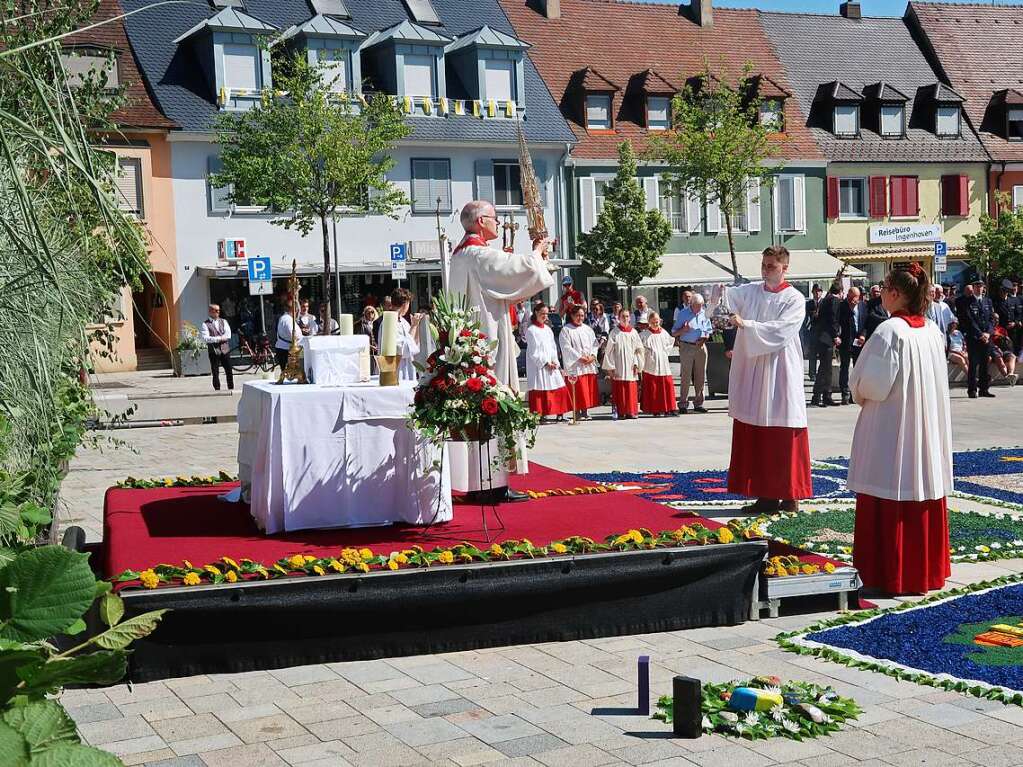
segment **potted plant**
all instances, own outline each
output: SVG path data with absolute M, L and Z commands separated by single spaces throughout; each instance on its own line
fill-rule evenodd
M 179 377 L 184 376 L 211 374 L 211 368 L 205 344 L 201 340 L 199 330 L 194 324 L 185 321 L 179 336 L 179 341 L 172 354 L 174 374 Z
M 423 365 L 417 365 L 423 374 L 416 389 L 414 404 L 409 420 L 411 428 L 439 447 L 446 441 L 486 441 L 496 437 L 499 447 L 499 461 L 517 454 L 518 436 L 524 434 L 528 448 L 533 446 L 539 419 L 510 387 L 497 381 L 493 371 L 497 342 L 488 338 L 481 330 L 476 308 L 469 306 L 465 297 L 442 294 L 435 298 L 430 331 L 438 346 Z

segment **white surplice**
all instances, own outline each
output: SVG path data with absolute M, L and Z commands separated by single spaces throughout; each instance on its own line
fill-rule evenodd
M 398 374 L 400 380 L 418 382 L 419 373 L 413 364 L 420 350 L 419 341 L 412 332 L 410 323 L 403 317 L 399 317 L 397 324 L 397 335 L 396 352 L 400 359 Z M 381 342 L 382 334 L 382 322 L 377 333 L 377 348 L 382 348 Z
M 642 332 L 641 336 L 644 348 L 644 358 L 643 373 L 655 376 L 665 376 L 672 375 L 669 360 L 669 353 L 674 348 L 676 339 L 662 328 L 659 332 L 654 333 L 649 330 Z
M 726 289 L 726 305 L 743 319 L 744 327 L 738 329 L 730 367 L 728 396 L 730 417 L 749 425 L 796 428 L 805 428 L 807 424 L 802 351 L 799 332 L 805 318 L 805 297 L 796 289 L 788 285 L 777 293 L 766 290 L 762 281 Z
M 847 483 L 850 490 L 884 499 L 899 501 L 919 501 L 940 499 L 953 491 L 950 406 L 944 336 L 930 319 L 922 328 L 913 328 L 905 321 L 896 317 L 881 323 L 865 344 L 850 377 L 850 390 L 854 399 L 862 407 L 855 427 Z
M 643 370 L 645 354 L 645 348 L 639 335 L 634 328 L 624 331 L 619 328 L 618 332 L 613 332 L 607 344 L 602 365 L 605 370 L 613 371 L 614 380 L 627 381 L 636 381 L 639 377 L 635 369 Z
M 557 347 L 552 329 L 547 325 L 539 326 L 531 322 L 522 335 L 527 344 L 526 353 L 526 367 L 527 389 L 531 391 L 552 391 L 565 387 L 565 381 L 559 366 Z M 551 363 L 556 367 L 550 368 L 546 366 Z
M 580 376 L 597 373 L 596 357 L 598 349 L 595 333 L 587 324 L 577 325 L 570 322 L 563 326 L 558 340 L 561 350 L 564 369 L 569 376 Z M 586 355 L 591 356 L 595 359 L 589 363 L 580 362 L 580 358 Z

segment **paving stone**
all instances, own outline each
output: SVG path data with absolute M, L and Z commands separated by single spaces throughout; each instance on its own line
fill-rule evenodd
M 186 739 L 194 739 L 228 732 L 227 728 L 215 717 L 210 714 L 200 714 L 164 720 L 152 724 L 153 729 L 166 741 L 170 743 Z
M 687 755 L 687 759 L 703 767 L 734 767 L 739 764 L 745 767 L 759 767 L 773 763 L 772 759 L 757 753 L 746 747 L 737 745 L 730 745 L 724 747 Z
M 380 749 L 374 749 L 357 752 L 349 761 L 356 767 L 410 767 L 414 765 L 419 765 L 424 763 L 422 756 L 409 746 L 399 745 Z
M 460 693 L 443 684 L 430 684 L 400 691 L 395 696 L 402 703 L 410 707 L 460 698 Z
M 591 745 L 576 745 L 557 749 L 534 754 L 534 758 L 549 767 L 599 767 L 603 765 L 622 764 L 621 760 Z
M 895 767 L 962 767 L 967 764 L 971 767 L 974 763 L 960 757 L 930 748 L 915 750 L 903 752 L 886 757 L 884 760 Z
M 384 730 L 380 730 L 375 732 L 363 735 L 355 736 L 344 739 L 346 744 L 357 752 L 370 751 L 376 751 L 392 747 L 403 747 L 404 745 L 397 737 Z
M 968 710 L 946 702 L 921 707 L 907 712 L 913 717 L 940 727 L 947 728 L 973 723 L 985 718 L 983 713 Z
M 166 686 L 165 682 L 159 681 L 133 685 L 130 690 L 128 685 L 122 684 L 109 687 L 104 690 L 107 698 L 112 702 L 119 705 L 123 703 L 132 703 L 159 698 L 173 697 L 174 693 Z
M 183 717 L 193 715 L 193 711 L 176 697 L 162 698 L 135 703 L 121 704 L 117 707 L 125 717 L 139 715 L 150 722 L 160 721 L 166 719 Z
M 218 719 L 225 723 L 239 722 L 254 719 L 280 715 L 282 710 L 272 703 L 265 703 L 265 704 L 254 706 L 237 706 L 214 712 Z
M 304 733 L 306 734 L 272 740 L 264 742 L 272 749 L 277 752 L 291 748 L 296 748 L 315 744 L 321 742 L 314 734 L 310 733 Z
M 436 717 L 425 719 L 419 719 L 411 721 L 404 721 L 385 725 L 385 729 L 408 745 L 415 747 L 458 739 L 465 736 L 465 731 L 459 727 L 442 718 Z
M 330 741 L 300 747 L 277 751 L 278 755 L 291 765 L 300 765 L 320 759 L 347 759 L 355 754 L 354 750 L 350 748 L 341 741 Z
M 242 745 L 201 754 L 202 758 L 208 767 L 287 767 L 287 763 L 262 742 L 258 744 Z
M 238 689 L 232 683 L 224 680 L 214 681 L 206 677 L 190 677 L 168 680 L 163 684 L 170 690 L 184 701 L 213 694 L 227 692 L 233 692 Z
M 270 675 L 289 687 L 327 681 L 334 681 L 339 678 L 337 673 L 330 669 L 326 665 L 318 664 L 271 670 Z
M 352 767 L 351 763 L 343 758 L 335 756 L 301 763 L 300 767 Z
M 510 757 L 537 755 L 541 753 L 567 747 L 571 745 L 561 739 L 546 733 L 534 735 L 496 742 L 492 744 L 495 749 Z
M 241 706 L 257 706 L 262 705 L 271 700 L 278 705 L 291 703 L 298 704 L 304 701 L 294 690 L 274 680 L 264 689 L 247 688 L 230 693 L 231 697 Z
M 218 693 L 212 695 L 195 698 L 189 700 L 187 705 L 195 714 L 208 713 L 213 713 L 230 708 L 239 707 L 238 702 L 227 693 Z
M 683 758 L 683 753 L 678 747 L 668 740 L 645 740 L 637 738 L 631 738 L 636 742 L 624 748 L 610 750 L 609 752 L 621 760 L 634 765 L 645 765 L 649 763 L 674 758 Z M 603 741 L 594 745 L 604 748 Z
M 85 723 L 78 726 L 78 731 L 82 738 L 92 745 L 98 746 L 124 740 L 147 737 L 156 735 L 151 725 L 140 716 L 135 716 Z
M 431 717 L 446 716 L 452 714 L 469 710 L 476 708 L 475 704 L 468 700 L 463 698 L 456 698 L 449 700 L 443 700 L 414 706 L 410 709 L 422 717 Z
M 776 762 L 786 762 L 802 760 L 814 763 L 818 757 L 833 753 L 822 741 L 825 739 L 816 740 L 796 741 L 785 738 L 773 738 L 766 741 L 758 741 L 750 744 L 749 749 Z
M 402 676 L 378 681 L 361 683 L 359 687 L 368 693 L 388 693 L 393 692 L 397 694 L 406 689 L 413 689 L 421 685 L 419 681 L 408 676 Z
M 242 741 L 234 734 L 229 732 L 181 740 L 170 744 L 173 751 L 178 755 L 200 754 L 225 748 L 242 745 Z
M 246 743 L 250 744 L 299 735 L 306 733 L 304 728 L 285 714 L 227 723 L 228 727 Z
M 492 745 L 504 741 L 542 735 L 542 730 L 514 715 L 504 715 L 460 723 L 462 728 L 484 742 Z
M 398 722 L 422 719 L 418 714 L 405 706 L 400 704 L 386 706 L 362 711 L 363 715 L 382 726 Z
M 347 740 L 352 737 L 364 735 L 379 731 L 380 727 L 374 722 L 361 715 L 357 716 L 306 724 L 306 728 L 320 739 L 326 741 L 341 739 Z
M 168 745 L 161 739 L 157 735 L 117 740 L 119 741 L 108 743 L 95 746 L 102 750 L 113 754 L 116 756 L 122 756 L 166 749 Z
M 501 760 L 505 758 L 499 751 L 472 737 L 461 737 L 456 739 L 437 743 L 417 746 L 416 750 L 426 758 L 432 760 L 448 760 L 464 767 L 471 765 L 478 765 Z
M 309 702 L 317 700 L 328 702 L 349 701 L 356 697 L 365 695 L 365 691 L 348 681 L 337 676 L 334 680 L 323 681 L 300 685 L 289 688 L 302 702 Z M 276 696 L 274 701 L 280 703 Z
M 992 746 L 976 751 L 966 753 L 962 755 L 966 760 L 985 767 L 1018 767 L 1023 764 L 1023 747 L 1007 743 L 996 746 Z
M 186 756 L 180 756 L 146 762 L 146 767 L 206 767 L 206 765 L 198 755 L 188 755 Z
M 328 668 L 353 683 L 360 686 L 365 683 L 398 678 L 405 676 L 403 672 L 381 660 L 367 661 L 345 663 L 327 664 Z
M 450 663 L 435 663 L 430 665 L 418 666 L 406 670 L 405 674 L 421 684 L 430 684 L 443 683 L 477 678 L 476 676 Z
M 677 756 L 651 762 L 645 764 L 644 767 L 692 767 L 694 763 L 682 757 Z
M 828 747 L 835 751 L 860 759 L 885 758 L 892 754 L 911 749 L 913 747 L 900 741 L 894 741 L 886 737 L 880 737 L 873 733 L 866 730 L 845 730 L 830 734 L 828 741 Z
M 96 722 L 122 718 L 123 714 L 114 704 L 108 702 L 104 703 L 96 703 L 78 706 L 66 707 L 67 712 L 78 725 Z
M 585 715 L 545 722 L 539 725 L 543 729 L 573 745 L 587 743 L 611 736 L 623 731 L 622 729 L 592 717 L 587 717 Z
M 758 639 L 738 636 L 713 636 L 699 642 L 708 647 L 719 650 L 731 650 L 750 647 L 760 644 Z
M 358 715 L 357 711 L 347 704 L 340 702 L 332 703 L 315 703 L 296 706 L 291 705 L 283 707 L 287 714 L 297 722 L 304 725 Z

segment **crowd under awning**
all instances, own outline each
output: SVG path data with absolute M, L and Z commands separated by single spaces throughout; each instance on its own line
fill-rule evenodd
M 718 252 L 707 254 L 668 254 L 662 257 L 662 267 L 656 276 L 642 281 L 641 286 L 658 287 L 730 283 L 734 281 L 730 254 Z M 843 261 L 822 250 L 791 251 L 790 267 L 787 276 L 788 281 L 832 281 L 843 266 Z M 761 280 L 761 267 L 762 256 L 760 252 L 740 252 L 735 255 L 739 274 L 745 280 Z M 845 265 L 845 276 L 855 279 L 867 277 L 864 271 Z

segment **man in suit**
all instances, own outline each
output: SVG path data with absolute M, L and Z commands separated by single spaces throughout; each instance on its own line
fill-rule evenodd
M 965 292 L 956 302 L 956 312 L 960 329 L 965 337 L 969 359 L 968 376 L 968 394 L 970 398 L 995 396 L 989 389 L 990 382 L 988 345 L 994 329 L 994 310 L 991 300 L 984 293 L 984 281 L 977 278 L 971 283 L 972 290 Z
M 1004 327 L 1013 347 L 1014 353 L 1018 354 L 1020 324 L 1023 319 L 1023 299 L 1016 295 L 1015 285 L 1008 279 L 1003 279 L 1000 284 L 999 296 L 993 300 L 993 307 L 999 318 L 999 324 Z
M 839 349 L 840 361 L 840 367 L 839 386 L 841 394 L 841 405 L 850 405 L 851 399 L 849 387 L 849 377 L 850 363 L 855 364 L 865 339 L 866 304 L 861 301 L 861 294 L 859 288 L 851 287 L 846 297 L 839 307 L 839 321 L 841 333 L 841 341 Z
M 817 348 L 813 338 L 812 328 L 822 296 L 822 290 L 819 285 L 814 284 L 811 291 L 812 297 L 806 301 L 804 322 L 800 332 L 808 362 L 808 376 L 812 381 L 815 377 L 817 366 Z
M 839 319 L 839 311 L 842 301 L 841 296 L 842 288 L 841 283 L 836 281 L 831 287 L 826 297 L 822 299 L 818 307 L 815 321 L 812 327 L 812 340 L 816 347 L 817 367 L 811 404 L 823 407 L 837 404 L 832 397 L 832 369 L 835 349 L 841 343 L 841 329 Z
M 873 286 L 871 289 L 871 298 L 867 301 L 865 310 L 864 333 L 865 342 L 872 334 L 880 324 L 889 318 L 889 314 L 884 308 L 883 304 L 880 297 L 880 286 Z

